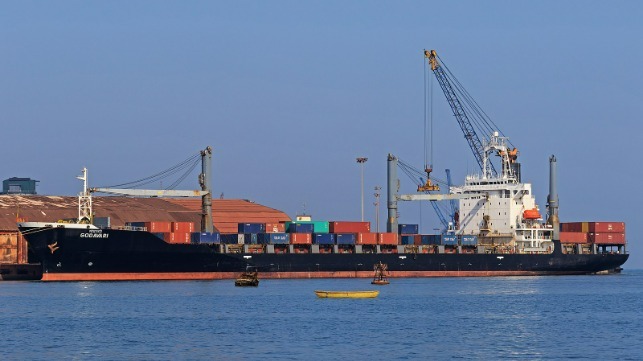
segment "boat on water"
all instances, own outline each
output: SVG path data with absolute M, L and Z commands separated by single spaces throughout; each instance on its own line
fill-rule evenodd
M 334 291 L 314 290 L 315 294 L 320 298 L 375 298 L 379 295 L 379 291 L 375 290 L 371 291 Z
M 73 223 L 19 222 L 18 227 L 27 241 L 34 261 L 42 264 L 42 279 L 46 281 L 106 280 L 223 279 L 236 279 L 240 272 L 245 272 L 249 267 L 261 273 L 263 278 L 328 278 L 373 277 L 373 264 L 387 264 L 387 277 L 518 276 L 590 274 L 617 271 L 630 256 L 625 252 L 624 235 L 616 241 L 601 242 L 597 233 L 595 243 L 562 247 L 557 216 L 555 184 L 555 157 L 550 162 L 549 223 L 535 218 L 537 208 L 530 184 L 520 182 L 518 175 L 507 159 L 501 175 L 468 176 L 464 186 L 451 188 L 450 195 L 458 198 L 461 217 L 456 227 L 443 235 L 435 237 L 420 235 L 413 236 L 420 244 L 402 244 L 400 235 L 393 233 L 357 233 L 363 244 L 357 244 L 356 233 L 337 233 L 342 222 L 334 222 L 334 232 L 325 233 L 330 243 L 312 242 L 313 229 L 309 228 L 308 233 L 268 234 L 263 244 L 252 244 L 252 237 L 248 237 L 250 244 L 224 244 L 219 240 L 195 243 L 172 243 L 146 230 L 134 227 L 122 229 L 104 228 L 91 224 L 91 197 L 85 184 L 79 199 L 79 222 Z M 395 202 L 406 198 L 393 192 L 396 178 L 389 176 L 389 218 L 395 222 L 388 225 L 389 230 L 396 227 Z M 507 154 L 503 139 L 495 134 L 487 145 L 486 154 Z M 395 168 L 396 158 L 389 155 L 389 175 Z M 368 224 L 349 222 L 367 228 Z M 370 238 L 377 243 L 366 244 Z M 619 230 L 625 230 L 621 221 Z
M 592 274 L 617 271 L 630 257 L 625 250 L 624 234 L 616 241 L 603 241 L 595 234 L 595 243 L 562 246 L 557 215 L 555 183 L 555 158 L 550 158 L 550 186 L 548 223 L 536 218 L 535 211 L 524 213 L 537 208 L 530 184 L 521 182 L 512 165 L 507 161 L 500 175 L 468 176 L 464 186 L 451 188 L 450 195 L 458 198 L 461 217 L 455 228 L 440 236 L 414 235 L 415 244 L 403 244 L 404 236 L 393 233 L 341 233 L 340 226 L 358 225 L 368 232 L 368 222 L 333 222 L 334 230 L 325 229 L 325 244 L 312 240 L 314 229 L 304 230 L 294 227 L 300 233 L 256 234 L 258 244 L 253 244 L 252 233 L 243 244 L 225 244 L 218 238 L 207 242 L 172 243 L 144 229 L 133 227 L 120 229 L 99 227 L 91 223 L 91 197 L 85 184 L 79 199 L 79 222 L 73 223 L 20 222 L 17 226 L 28 243 L 33 262 L 42 264 L 42 281 L 221 279 L 235 279 L 249 267 L 262 273 L 262 278 L 373 278 L 373 264 L 387 264 L 388 277 L 522 276 Z M 398 229 L 395 202 L 407 198 L 394 192 L 397 181 L 392 175 L 397 159 L 389 154 L 389 219 L 388 230 Z M 495 135 L 487 145 L 486 154 L 507 154 L 502 137 Z M 619 230 L 624 230 L 624 224 L 620 222 Z M 235 243 L 238 235 L 232 235 Z
M 259 285 L 258 272 L 253 270 L 249 270 L 247 271 L 242 273 L 235 281 L 235 286 L 244 287 L 256 287 Z
M 558 216 L 558 196 L 556 188 L 556 158 L 550 157 L 550 178 L 546 221 L 539 211 L 531 185 L 521 181 L 521 165 L 517 161 L 517 149 L 509 146 L 508 139 L 495 130 L 483 141 L 476 137 L 466 136 L 483 173 L 467 175 L 463 186 L 450 186 L 447 194 L 437 194 L 438 187 L 429 181 L 430 166 L 426 168 L 427 181 L 415 194 L 399 194 L 397 174 L 400 159 L 389 153 L 387 160 L 387 232 L 372 233 L 368 222 L 325 222 L 325 228 L 298 227 L 304 222 L 293 222 L 281 233 L 271 233 L 263 228 L 226 235 L 215 234 L 212 224 L 210 177 L 210 147 L 202 152 L 203 170 L 199 177 L 203 190 L 172 194 L 202 196 L 202 233 L 211 236 L 188 243 L 173 243 L 142 228 L 103 228 L 92 224 L 91 195 L 83 174 L 84 190 L 79 196 L 79 214 L 77 223 L 19 222 L 18 228 L 28 243 L 34 261 L 42 264 L 42 279 L 46 281 L 204 279 L 233 279 L 250 267 L 260 272 L 263 278 L 373 278 L 373 264 L 387 264 L 387 277 L 459 277 L 569 275 L 617 272 L 628 259 L 623 222 L 612 234 L 600 234 L 589 229 L 578 233 L 586 238 L 565 241 Z M 457 203 L 458 211 L 443 234 L 425 235 L 401 230 L 397 210 L 398 201 L 449 200 Z M 471 134 L 470 126 L 454 93 L 446 95 L 465 134 Z M 429 56 L 441 86 L 447 81 L 433 55 Z M 141 191 L 138 195 L 161 196 L 169 191 Z M 500 156 L 498 172 L 491 160 Z M 604 221 L 593 225 L 598 230 Z
M 390 283 L 388 279 L 388 266 L 380 262 L 374 265 L 374 278 L 371 284 L 376 285 L 387 285 Z

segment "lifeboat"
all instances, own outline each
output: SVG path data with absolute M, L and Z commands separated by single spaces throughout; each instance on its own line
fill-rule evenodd
M 526 210 L 523 213 L 523 218 L 526 219 L 530 219 L 532 220 L 541 218 L 541 216 L 537 208 L 532 208 L 534 209 Z

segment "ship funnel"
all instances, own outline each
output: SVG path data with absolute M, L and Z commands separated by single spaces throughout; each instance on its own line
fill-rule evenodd
M 559 227 L 560 229 L 558 214 L 559 203 L 558 202 L 557 183 L 556 160 L 555 156 L 553 155 L 549 158 L 550 164 L 549 194 L 548 196 L 547 203 L 548 215 L 547 224 L 552 226 L 553 230 L 553 240 L 559 240 Z
M 392 232 L 397 233 L 398 224 L 397 221 L 397 203 L 399 187 L 399 181 L 397 177 L 397 169 L 398 161 L 396 157 L 391 154 L 388 154 L 387 165 L 387 207 L 388 211 L 387 226 L 387 232 Z

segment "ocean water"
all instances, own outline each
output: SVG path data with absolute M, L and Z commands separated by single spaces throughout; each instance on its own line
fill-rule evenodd
M 389 286 L 372 286 L 368 279 L 262 280 L 258 288 L 237 288 L 232 281 L 92 282 L 47 283 L 35 282 L 0 282 L 0 360 L 414 360 L 418 359 L 439 360 L 451 359 L 478 360 L 504 359 L 537 360 L 587 359 L 598 360 L 643 360 L 643 270 L 625 270 L 621 275 L 529 277 L 392 279 Z M 377 299 L 318 299 L 313 291 L 317 289 L 340 290 L 366 290 L 375 288 L 381 290 Z

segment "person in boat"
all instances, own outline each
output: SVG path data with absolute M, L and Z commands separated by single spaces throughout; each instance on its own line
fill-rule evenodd
M 376 276 L 377 279 L 381 280 L 385 279 L 386 276 L 387 266 L 380 261 L 376 264 L 375 263 L 374 269 Z

